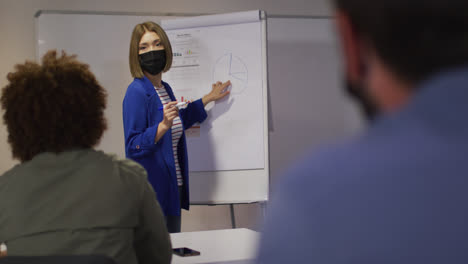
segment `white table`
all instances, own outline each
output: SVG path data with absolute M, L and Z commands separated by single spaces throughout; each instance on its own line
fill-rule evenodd
M 172 248 L 187 247 L 201 252 L 200 256 L 181 257 L 176 255 L 173 255 L 172 263 L 177 264 L 213 263 L 238 264 L 243 264 L 252 263 L 252 261 L 255 257 L 259 238 L 259 233 L 246 228 L 241 228 L 237 229 L 215 230 L 210 231 L 188 232 L 171 234 Z

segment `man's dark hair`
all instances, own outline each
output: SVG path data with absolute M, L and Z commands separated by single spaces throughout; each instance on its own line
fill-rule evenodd
M 81 148 L 91 148 L 98 143 L 106 127 L 104 112 L 106 104 L 106 93 L 89 69 L 89 66 L 78 61 L 75 56 L 68 56 L 63 51 L 61 56 L 57 56 L 57 51 L 50 51 L 42 58 L 42 65 L 32 62 L 16 65 L 15 70 L 7 75 L 8 83 L 4 88 L 0 100 L 4 113 L 3 118 L 8 130 L 8 141 L 12 148 L 13 157 L 24 162 L 43 152 L 59 153 L 64 151 Z
M 374 47 L 381 58 L 393 72 L 405 81 L 414 82 L 419 82 L 440 71 L 463 65 L 468 65 L 468 0 L 334 0 L 337 8 L 348 15 L 357 33 Z

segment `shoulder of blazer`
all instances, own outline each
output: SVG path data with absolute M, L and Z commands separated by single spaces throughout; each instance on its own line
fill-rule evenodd
M 141 92 L 144 92 L 148 97 L 152 95 L 156 94 L 156 92 L 151 82 L 145 77 L 141 78 L 134 78 L 134 81 L 129 85 L 128 89 L 135 89 Z

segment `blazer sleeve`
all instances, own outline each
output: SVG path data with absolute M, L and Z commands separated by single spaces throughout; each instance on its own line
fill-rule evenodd
M 148 155 L 155 151 L 157 147 L 155 139 L 159 123 L 153 126 L 149 126 L 147 118 L 148 108 L 148 95 L 137 85 L 130 85 L 127 90 L 123 103 L 123 121 L 125 141 L 125 149 L 128 158 L 137 158 Z
M 202 100 L 203 99 L 199 99 L 195 101 L 188 104 L 188 106 L 184 109 L 180 110 L 180 116 L 184 126 L 184 129 L 188 129 L 194 125 L 192 124 L 198 123 L 196 122 L 201 123 L 207 118 L 207 114 L 204 107 Z

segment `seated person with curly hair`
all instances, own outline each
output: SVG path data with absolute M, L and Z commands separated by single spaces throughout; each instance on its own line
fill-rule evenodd
M 170 263 L 172 255 L 170 238 L 165 225 L 165 220 L 152 188 L 148 183 L 145 169 L 131 160 L 123 160 L 92 149 L 99 141 L 106 127 L 104 112 L 106 104 L 106 94 L 87 65 L 64 53 L 60 57 L 56 51 L 50 51 L 42 58 L 42 65 L 33 62 L 17 65 L 14 72 L 7 74 L 8 82 L 1 95 L 1 105 L 4 111 L 3 118 L 8 130 L 8 141 L 11 146 L 13 157 L 22 162 L 0 177 L 0 243 L 4 242 L 8 249 L 8 255 L 34 256 L 47 255 L 84 255 L 97 254 L 109 256 L 120 264 L 147 263 Z

